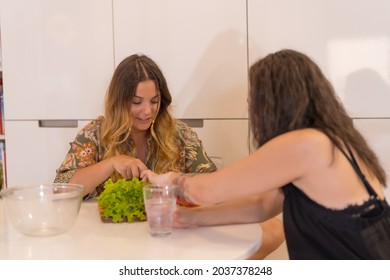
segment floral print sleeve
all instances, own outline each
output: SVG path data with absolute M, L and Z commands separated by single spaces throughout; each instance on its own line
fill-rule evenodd
M 180 155 L 179 164 L 182 168 L 181 172 L 190 173 L 204 173 L 216 171 L 218 169 L 214 163 L 209 157 L 203 147 L 202 142 L 198 137 L 195 131 L 192 130 L 189 126 L 179 120 L 177 124 L 178 128 L 178 132 L 181 144 L 180 149 Z
M 100 145 L 99 140 L 99 133 L 102 119 L 99 118 L 87 124 L 81 131 L 79 131 L 74 141 L 70 143 L 70 148 L 64 160 L 61 165 L 56 171 L 56 177 L 54 182 L 59 183 L 67 183 L 78 169 L 89 166 L 101 160 L 103 156 Z
M 198 137 L 195 131 L 194 131 L 188 126 L 185 123 L 178 121 L 177 126 L 180 144 L 179 147 L 179 156 L 178 165 L 181 172 L 188 173 L 206 173 L 215 171 L 218 169 L 214 163 L 209 157 L 204 149 L 201 141 Z M 182 206 L 189 207 L 197 206 L 181 198 L 178 198 L 177 203 Z

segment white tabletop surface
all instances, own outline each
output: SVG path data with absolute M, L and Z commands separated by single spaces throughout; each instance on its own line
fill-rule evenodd
M 262 232 L 259 224 L 248 224 L 206 227 L 187 229 L 174 229 L 170 236 L 156 238 L 149 235 L 146 222 L 126 223 L 103 223 L 100 218 L 96 202 L 83 202 L 80 209 L 79 215 L 73 227 L 67 232 L 61 235 L 49 237 L 34 237 L 24 236 L 15 229 L 8 219 L 0 198 L 0 259 L 21 259 L 25 260 L 32 259 L 50 259 L 73 260 L 88 259 L 92 260 L 103 259 L 119 260 L 124 259 L 135 259 L 139 260 L 150 259 L 186 260 L 193 259 L 205 260 L 220 259 L 246 259 L 258 249 L 262 240 Z

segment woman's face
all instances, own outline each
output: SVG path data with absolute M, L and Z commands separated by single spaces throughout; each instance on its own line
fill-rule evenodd
M 145 131 L 150 127 L 153 121 L 156 117 L 160 106 L 160 95 L 156 88 L 155 82 L 151 80 L 139 82 L 135 94 L 131 102 L 131 110 L 130 110 L 133 122 L 132 130 L 136 132 Z

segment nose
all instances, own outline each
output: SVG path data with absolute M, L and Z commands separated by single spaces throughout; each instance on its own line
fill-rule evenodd
M 153 112 L 153 107 L 149 102 L 145 102 L 143 107 L 142 108 L 143 113 L 148 116 L 152 114 L 151 113 Z

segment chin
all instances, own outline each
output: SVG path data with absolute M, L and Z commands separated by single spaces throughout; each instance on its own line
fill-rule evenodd
M 145 131 L 149 129 L 151 125 L 151 123 L 147 123 L 149 124 L 138 124 L 132 128 L 136 128 L 134 129 L 141 131 Z

